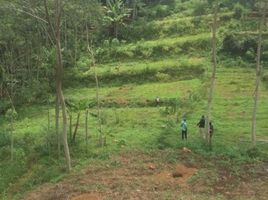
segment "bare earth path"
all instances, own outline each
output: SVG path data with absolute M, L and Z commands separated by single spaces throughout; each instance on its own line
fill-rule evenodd
M 237 176 L 220 165 L 220 160 L 205 160 L 199 156 L 193 153 L 181 150 L 177 150 L 177 156 L 167 151 L 161 151 L 152 154 L 139 152 L 125 153 L 118 156 L 114 157 L 107 161 L 103 161 L 88 166 L 81 171 L 74 173 L 64 180 L 56 184 L 46 184 L 42 186 L 34 191 L 26 193 L 23 199 L 26 200 L 111 200 L 150 200 L 157 199 L 161 200 L 196 199 L 267 199 L 268 195 L 268 184 L 267 171 L 268 165 L 262 165 L 257 167 L 248 165 L 242 166 L 240 170 L 245 170 Z M 250 173 L 252 167 L 254 167 L 254 172 Z

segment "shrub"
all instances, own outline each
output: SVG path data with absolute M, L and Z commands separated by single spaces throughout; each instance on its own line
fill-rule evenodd
M 120 43 L 118 39 L 117 38 L 113 38 L 115 39 L 112 39 L 111 44 L 113 46 L 118 46 Z
M 245 9 L 240 3 L 236 3 L 238 4 L 235 4 L 234 9 L 234 15 L 233 13 L 234 18 L 238 19 L 242 18 L 243 15 L 245 11 Z
M 77 67 L 81 69 L 87 69 L 88 70 L 90 66 L 91 62 L 91 59 L 90 61 L 89 56 L 81 56 L 78 61 L 77 63 Z
M 157 140 L 157 145 L 159 149 L 174 148 L 176 146 L 177 142 L 177 137 L 178 137 L 176 133 L 176 122 L 173 120 L 168 120 L 162 125 L 162 129 L 160 134 Z
M 171 79 L 171 76 L 170 75 L 165 73 L 157 72 L 157 74 L 155 75 L 158 81 L 167 81 Z
M 264 156 L 263 155 L 261 151 L 256 147 L 252 148 L 251 148 L 246 151 L 246 154 L 251 158 L 256 158 Z
M 0 133 L 0 148 L 6 146 L 10 145 L 10 134 L 7 133 L 7 132 L 4 132 Z
M 268 51 L 266 51 L 262 53 L 262 57 L 261 57 L 263 61 L 264 65 L 263 64 L 264 67 L 268 66 Z
M 240 53 L 242 48 L 240 43 L 239 42 L 235 37 L 233 34 L 228 34 L 224 37 L 223 42 L 223 50 L 232 54 L 238 54 Z
M 10 102 L 6 100 L 2 99 L 1 98 L 0 105 L 0 114 L 3 114 L 7 111 L 10 106 Z
M 172 9 L 169 9 L 171 8 L 167 5 L 163 5 L 159 4 L 155 6 L 152 9 L 148 10 L 148 16 L 151 18 L 162 18 L 167 16 L 171 14 L 172 13 Z
M 264 74 L 262 78 L 262 80 L 267 88 L 268 86 L 268 74 Z
M 251 50 L 255 52 L 257 52 L 257 42 L 255 37 L 249 36 L 247 36 L 242 39 L 242 44 L 243 52 L 247 52 L 247 51 Z
M 233 55 L 239 55 L 243 56 L 248 52 L 246 51 L 251 51 L 256 52 L 257 46 L 256 38 L 251 36 L 245 36 L 235 35 L 231 33 L 232 34 L 226 34 L 224 37 L 223 41 L 223 45 L 222 47 L 224 51 Z
M 207 9 L 208 5 L 206 1 L 198 1 L 200 2 L 195 2 L 194 6 L 195 5 L 193 12 L 193 15 L 197 16 L 206 14 Z

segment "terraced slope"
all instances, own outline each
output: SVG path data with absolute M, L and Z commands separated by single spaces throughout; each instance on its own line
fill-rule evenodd
M 69 71 L 67 77 L 68 87 L 64 91 L 67 102 L 76 104 L 77 108 L 70 112 L 75 117 L 80 111 L 81 115 L 77 133 L 77 143 L 71 143 L 71 149 L 74 156 L 74 165 L 84 164 L 84 159 L 104 159 L 119 151 L 137 150 L 148 151 L 169 148 L 176 149 L 186 146 L 199 153 L 203 148 L 196 125 L 200 117 L 206 110 L 206 94 L 210 68 L 210 34 L 207 26 L 211 15 L 198 17 L 173 15 L 164 19 L 150 22 L 148 26 L 156 26 L 156 32 L 152 36 L 136 38 L 129 43 L 121 42 L 104 48 L 99 51 L 97 57 L 97 71 L 100 82 L 101 117 L 103 132 L 106 136 L 107 145 L 104 150 L 96 147 L 98 139 L 94 74 L 93 69 L 88 66 Z M 223 155 L 236 156 L 250 146 L 250 131 L 252 106 L 253 102 L 252 97 L 254 90 L 254 69 L 231 66 L 220 66 L 218 70 L 212 114 L 215 131 L 213 138 L 213 153 Z M 50 124 L 54 128 L 54 108 L 50 104 L 46 106 L 34 106 L 19 109 L 19 118 L 15 124 L 15 140 L 25 143 L 37 143 L 37 148 L 33 151 L 41 155 L 49 156 L 54 153 L 48 151 L 50 145 L 55 145 L 55 133 L 47 129 L 49 110 Z M 11 181 L 18 184 L 11 185 L 9 189 L 11 196 L 31 187 L 31 183 L 41 183 L 51 180 L 58 180 L 62 177 L 57 177 L 60 173 L 57 165 L 48 164 L 44 161 L 36 161 L 40 164 L 35 166 L 33 172 L 22 172 Z M 257 130 L 258 144 L 268 153 L 265 141 L 267 142 L 268 90 L 264 85 L 261 89 L 261 96 L 258 113 Z M 189 139 L 187 143 L 179 139 L 179 121 L 186 115 L 189 128 Z M 89 108 L 90 115 L 89 120 L 90 139 L 88 153 L 85 149 L 85 107 Z M 200 171 L 206 175 L 213 176 L 214 171 L 210 167 L 211 173 Z M 142 31 L 147 29 L 134 24 L 133 27 Z M 155 97 L 160 97 L 161 102 L 158 106 L 155 101 Z M 4 166 L 3 174 L 8 174 L 9 167 Z M 56 172 L 54 176 L 45 173 L 49 171 Z M 8 124 L 3 124 L 1 128 L 8 129 Z M 50 178 L 45 179 L 39 174 L 45 174 Z M 2 184 L 10 182 L 3 177 Z M 70 128 L 75 128 L 75 118 Z M 228 18 L 230 14 L 223 14 L 223 18 Z M 215 179 L 220 180 L 225 175 L 221 175 Z M 173 162 L 178 157 L 174 158 L 166 162 Z M 196 31 L 190 31 L 190 29 L 197 27 Z M 121 165 L 115 162 L 109 165 Z M 202 22 L 198 28 L 199 19 Z M 201 191 L 199 196 L 204 196 Z M 23 177 L 17 181 L 17 177 Z M 194 178 L 198 179 L 199 174 Z M 56 161 L 52 159 L 51 163 Z M 229 162 L 228 158 L 225 164 Z

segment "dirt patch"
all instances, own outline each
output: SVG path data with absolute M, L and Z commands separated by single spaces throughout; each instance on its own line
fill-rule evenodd
M 161 172 L 158 174 L 154 175 L 154 177 L 157 181 L 157 182 L 161 181 L 160 182 L 170 183 L 178 185 L 186 185 L 188 180 L 197 172 L 197 169 L 195 168 L 189 168 L 182 164 L 178 164 L 173 171 L 165 171 Z
M 106 98 L 102 101 L 102 103 L 103 105 L 108 106 L 117 105 L 122 106 L 126 106 L 130 104 L 129 100 L 125 98 L 121 97 L 115 98 L 108 97 Z
M 90 193 L 86 194 L 82 194 L 78 196 L 71 199 L 72 200 L 103 200 L 98 194 Z
M 183 151 L 178 151 L 179 155 L 176 162 L 169 162 L 166 158 L 171 153 L 167 152 L 161 151 L 153 154 L 130 152 L 121 154 L 101 163 L 88 166 L 76 174 L 72 174 L 62 182 L 55 184 L 47 184 L 32 192 L 25 194 L 23 200 L 68 200 L 104 200 L 108 199 L 125 200 L 146 200 L 157 199 L 161 200 L 170 199 L 177 199 L 182 196 L 185 199 L 214 199 L 212 198 L 207 198 L 217 194 L 223 195 L 224 199 L 231 199 L 231 197 L 239 197 L 242 195 L 246 199 L 253 196 L 259 199 L 264 200 L 268 193 L 263 189 L 267 187 L 268 182 L 264 175 L 266 175 L 266 165 L 261 167 L 259 171 L 255 171 L 255 175 L 247 171 L 254 167 L 250 165 L 239 178 L 235 177 L 228 169 L 221 169 L 222 166 L 213 160 L 214 164 L 212 168 L 203 167 L 201 158 L 195 157 L 195 153 L 186 153 Z M 199 175 L 194 177 L 197 171 Z M 193 158 L 196 162 L 192 162 Z M 241 176 L 245 173 L 245 177 Z

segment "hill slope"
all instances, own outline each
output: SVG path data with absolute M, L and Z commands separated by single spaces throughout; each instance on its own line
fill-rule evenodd
M 0 164 L 0 188 L 3 198 L 12 199 L 157 199 L 265 199 L 268 195 L 265 189 L 268 185 L 266 160 L 268 151 L 267 143 L 268 89 L 263 81 L 261 88 L 257 125 L 258 149 L 251 149 L 250 138 L 251 116 L 253 101 L 255 70 L 247 59 L 237 59 L 219 50 L 217 77 L 213 103 L 212 118 L 215 129 L 213 140 L 213 151 L 209 151 L 200 137 L 196 125 L 201 115 L 205 114 L 207 103 L 207 90 L 210 74 L 210 40 L 209 23 L 212 15 L 190 16 L 191 7 L 181 14 L 173 14 L 160 19 L 152 19 L 141 26 L 138 22 L 129 25 L 127 30 L 134 32 L 128 36 L 133 40 L 109 45 L 101 48 L 97 55 L 97 71 L 100 82 L 101 117 L 102 129 L 106 139 L 106 146 L 102 148 L 98 147 L 99 134 L 96 105 L 96 92 L 93 68 L 88 65 L 67 71 L 65 85 L 66 102 L 75 107 L 69 107 L 69 134 L 77 128 L 76 142 L 72 142 L 69 135 L 71 153 L 75 170 L 69 175 L 64 172 L 64 161 L 57 158 L 57 140 L 54 130 L 54 104 L 24 106 L 18 110 L 19 116 L 14 125 L 16 160 L 13 166 L 6 157 Z M 182 117 L 187 117 L 189 137 L 187 142 L 180 139 L 180 121 Z M 225 28 L 233 23 L 233 12 L 220 12 L 222 22 L 221 26 Z M 86 143 L 85 118 L 86 108 L 89 108 L 89 144 Z M 3 137 L 3 147 L 0 152 L 2 156 L 8 153 L 9 138 Z M 9 123 L 1 120 L 1 129 L 9 130 Z M 23 195 L 25 191 L 31 190 L 44 183 L 48 183 L 34 191 Z M 142 34 L 149 29 L 155 33 L 151 35 Z M 219 44 L 222 44 L 221 31 L 219 31 Z M 155 98 L 160 97 L 160 104 L 156 103 Z M 77 116 L 81 119 L 76 124 Z M 134 30 L 142 31 L 136 34 Z

